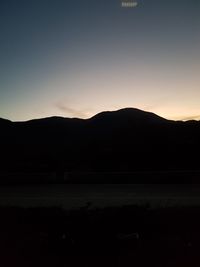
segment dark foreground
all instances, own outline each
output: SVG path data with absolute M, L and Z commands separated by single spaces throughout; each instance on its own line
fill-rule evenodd
M 79 209 L 69 211 L 57 208 L 0 208 L 1 219 L 0 222 L 0 267 L 11 266 L 29 267 L 36 266 L 59 266 L 93 266 L 143 266 L 147 267 L 152 266 L 189 267 L 200 266 L 200 207 L 190 208 L 168 208 L 152 209 L 148 207 L 124 206 L 123 207 L 91 209 L 89 204 Z

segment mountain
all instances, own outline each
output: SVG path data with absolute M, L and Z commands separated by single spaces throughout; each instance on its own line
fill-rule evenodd
M 98 114 L 89 119 L 91 121 L 99 121 L 97 120 L 109 121 L 109 120 L 113 123 L 122 123 L 127 122 L 140 123 L 138 124 L 145 123 L 153 123 L 153 122 L 157 123 L 167 121 L 167 120 L 153 113 L 144 111 L 134 108 L 125 108 L 115 111 L 105 111 Z
M 16 171 L 53 171 L 57 172 L 72 171 L 93 171 L 98 172 L 105 171 L 128 172 L 177 171 L 200 170 L 200 166 L 197 155 L 200 149 L 200 122 L 196 121 L 189 121 L 187 122 L 167 120 L 155 114 L 132 108 L 127 108 L 110 112 L 102 112 L 88 119 L 53 117 L 22 122 L 12 122 L 4 119 L 0 119 L 0 141 L 2 158 L 1 163 L 1 171 L 5 172 Z
M 6 119 L 0 118 L 0 124 L 1 128 L 7 126 L 11 124 L 11 121 L 10 121 Z

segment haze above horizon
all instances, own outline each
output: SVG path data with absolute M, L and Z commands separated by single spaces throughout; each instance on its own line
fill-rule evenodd
M 176 120 L 200 120 L 200 55 L 199 51 L 200 43 L 200 1 L 192 0 L 138 0 L 135 8 L 122 8 L 121 0 L 84 0 L 69 1 L 63 0 L 31 0 L 27 1 L 3 0 L 0 3 L 0 27 L 1 31 L 0 44 L 0 117 L 16 121 L 21 121 L 44 117 L 56 116 L 88 118 L 104 110 L 114 110 L 126 107 L 133 107 L 152 112 L 164 118 Z

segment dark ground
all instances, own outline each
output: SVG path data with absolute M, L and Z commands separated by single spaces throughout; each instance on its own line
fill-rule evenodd
M 188 267 L 200 266 L 200 208 L 167 208 L 153 209 L 146 207 L 127 206 L 112 208 L 91 209 L 89 204 L 79 209 L 69 211 L 57 208 L 31 208 L 27 209 L 19 208 L 0 208 L 1 219 L 0 224 L 0 267 L 11 266 L 29 267 L 36 266 L 103 266 L 154 266 L 171 267 L 175 266 Z

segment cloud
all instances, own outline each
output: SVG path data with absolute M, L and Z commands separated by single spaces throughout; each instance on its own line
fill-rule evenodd
M 200 115 L 194 115 L 192 116 L 187 116 L 182 118 L 183 121 L 194 120 L 200 120 Z
M 84 118 L 87 117 L 87 110 L 80 110 L 72 108 L 69 106 L 62 103 L 56 103 L 56 107 L 61 111 L 63 112 L 68 116 L 76 117 L 80 118 Z

